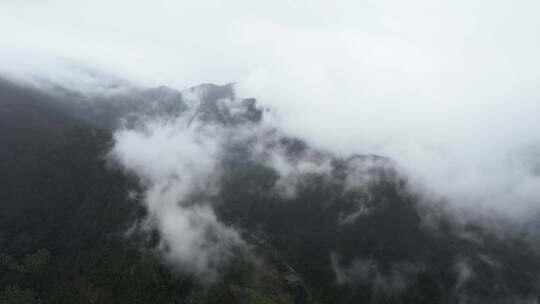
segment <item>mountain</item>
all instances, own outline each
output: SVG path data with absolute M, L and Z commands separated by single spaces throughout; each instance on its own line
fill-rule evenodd
M 355 155 L 344 157 L 311 147 L 308 143 L 288 135 L 268 120 L 269 110 L 257 106 L 255 99 L 236 98 L 233 84 L 221 86 L 206 83 L 180 92 L 167 87 L 147 88 L 128 87 L 105 93 L 87 95 L 65 89 L 50 92 L 1 81 L 0 86 L 0 136 L 6 149 L 0 149 L 0 303 L 286 303 L 533 303 L 540 301 L 540 254 L 528 234 L 503 234 L 477 223 L 458 223 L 438 202 L 429 202 L 414 191 L 393 160 L 378 155 Z M 176 264 L 165 257 L 175 253 L 156 212 L 148 202 L 155 176 L 137 166 L 115 163 L 110 154 L 122 139 L 119 130 L 143 140 L 162 130 L 164 125 L 172 125 L 166 143 L 177 143 L 172 136 L 183 135 L 188 141 L 185 148 L 204 143 L 185 168 L 195 169 L 208 147 L 216 147 L 210 158 L 212 166 L 202 164 L 205 181 L 176 203 L 172 211 L 193 212 L 195 206 L 210 209 L 218 224 L 204 228 L 199 236 L 208 245 L 219 245 L 220 230 L 234 231 L 241 240 L 235 243 L 229 257 L 216 267 L 220 275 L 214 282 L 206 282 L 185 264 Z M 168 168 L 162 168 L 167 185 L 172 187 L 183 179 Z M 162 163 L 151 154 L 151 164 Z M 175 151 L 171 146 L 159 147 L 153 150 L 165 149 Z M 136 156 L 145 151 L 131 151 Z
M 111 92 L 89 94 L 84 94 L 66 89 L 60 90 L 53 95 L 54 103 L 73 117 L 89 124 L 100 128 L 115 129 L 124 125 L 133 126 L 138 120 L 156 117 L 173 119 L 188 112 L 200 119 L 232 123 L 237 119 L 256 119 L 260 115 L 254 107 L 255 99 L 242 99 L 239 103 L 231 102 L 234 98 L 233 83 L 222 86 L 211 84 L 203 84 L 180 92 L 165 86 L 153 88 L 124 87 Z M 244 108 L 250 110 L 239 115 L 238 111 L 242 111 Z M 236 108 L 229 106 L 234 104 Z

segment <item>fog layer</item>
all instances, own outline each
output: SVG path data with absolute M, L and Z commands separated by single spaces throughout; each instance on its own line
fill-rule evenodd
M 540 6 L 537 1 L 408 1 L 333 1 L 276 1 L 265 3 L 254 1 L 114 1 L 95 0 L 91 2 L 58 0 L 38 1 L 30 0 L 0 3 L 0 75 L 26 83 L 54 83 L 85 91 L 108 90 L 113 78 L 148 86 L 165 84 L 179 89 L 204 82 L 238 82 L 238 95 L 255 98 L 276 111 L 280 128 L 318 147 L 341 154 L 372 153 L 394 158 L 426 197 L 448 201 L 451 208 L 481 214 L 491 211 L 514 218 L 523 219 L 536 213 L 540 199 L 539 155 L 540 135 L 536 122 L 540 105 L 540 58 L 540 20 L 536 16 Z

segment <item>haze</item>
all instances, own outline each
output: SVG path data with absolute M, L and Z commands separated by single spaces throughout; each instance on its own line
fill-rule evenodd
M 107 91 L 117 81 L 145 86 L 165 85 L 180 89 L 201 83 L 236 83 L 239 96 L 257 98 L 261 104 L 275 110 L 277 122 L 284 132 L 297 136 L 322 149 L 345 155 L 357 153 L 377 154 L 393 158 L 425 196 L 448 201 L 455 210 L 464 209 L 478 215 L 491 211 L 520 221 L 536 214 L 540 206 L 540 133 L 537 122 L 540 105 L 540 59 L 540 20 L 537 16 L 540 6 L 538 1 L 353 1 L 226 1 L 70 1 L 60 0 L 40 1 L 26 0 L 0 2 L 0 75 L 22 83 L 41 86 L 59 85 L 89 93 Z

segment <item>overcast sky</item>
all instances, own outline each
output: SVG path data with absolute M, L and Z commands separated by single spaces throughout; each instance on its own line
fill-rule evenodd
M 85 73 L 89 69 L 145 86 L 167 85 L 180 89 L 205 82 L 223 83 L 238 82 L 238 94 L 258 98 L 261 103 L 276 110 L 282 129 L 319 147 L 338 153 L 374 153 L 394 157 L 420 188 L 432 195 L 449 199 L 456 207 L 481 206 L 512 216 L 523 217 L 540 208 L 540 130 L 537 122 L 540 110 L 540 1 L 515 0 L 465 1 L 345 1 L 212 1 L 204 0 L 178 1 L 166 0 L 148 1 L 0 0 L 0 75 L 21 81 L 49 80 L 84 90 L 100 90 L 109 79 Z

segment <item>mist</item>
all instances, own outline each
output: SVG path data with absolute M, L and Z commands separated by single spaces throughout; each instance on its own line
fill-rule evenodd
M 86 92 L 106 92 L 112 83 L 126 83 L 139 86 L 167 85 L 179 89 L 202 83 L 237 83 L 237 96 L 257 98 L 258 102 L 276 113 L 276 123 L 284 133 L 299 137 L 315 147 L 341 155 L 376 154 L 392 158 L 410 179 L 414 188 L 431 201 L 446 201 L 450 209 L 476 216 L 494 214 L 522 221 L 538 213 L 540 198 L 540 132 L 536 124 L 540 103 L 540 58 L 540 20 L 535 16 L 540 6 L 537 1 L 416 1 L 404 3 L 397 1 L 359 2 L 355 1 L 298 1 L 293 4 L 283 1 L 266 4 L 250 1 L 195 1 L 180 3 L 173 1 L 94 1 L 86 3 L 62 0 L 28 1 L 0 3 L 0 76 L 23 83 L 41 86 L 55 84 Z M 157 161 L 132 160 L 151 175 L 168 166 L 167 158 Z
M 217 278 L 220 265 L 230 256 L 234 246 L 241 245 L 242 241 L 236 231 L 218 222 L 214 213 L 206 198 L 216 192 L 217 167 L 218 139 L 211 137 L 200 136 L 208 130 L 195 131 L 195 127 L 186 127 L 186 121 L 177 121 L 172 124 L 149 123 L 142 129 L 132 130 L 124 129 L 115 133 L 115 144 L 110 155 L 128 171 L 134 173 L 140 178 L 145 189 L 143 201 L 149 213 L 144 223 L 135 228 L 150 231 L 155 228 L 160 233 L 161 239 L 157 251 L 170 263 L 176 267 L 182 267 L 184 271 L 193 273 L 207 281 L 212 281 Z M 189 196 L 201 191 L 205 191 L 206 197 L 195 199 Z

